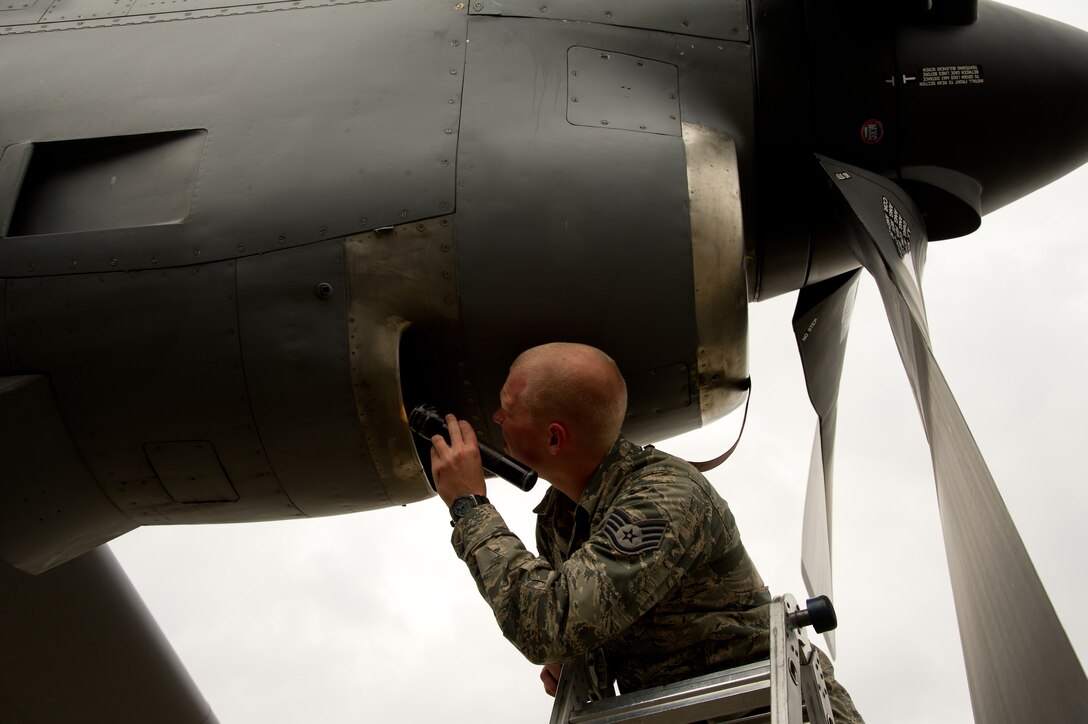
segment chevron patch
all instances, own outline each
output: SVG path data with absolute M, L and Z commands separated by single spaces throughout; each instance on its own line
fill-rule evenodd
M 616 509 L 612 511 L 606 519 L 604 525 L 605 534 L 618 551 L 630 554 L 640 553 L 658 548 L 668 527 L 668 522 L 663 519 L 652 519 L 634 523 L 624 511 Z

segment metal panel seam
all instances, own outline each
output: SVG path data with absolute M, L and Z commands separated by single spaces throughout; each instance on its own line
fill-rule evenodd
M 239 368 L 246 394 L 246 403 L 253 426 L 254 434 L 260 442 L 261 451 L 267 462 L 269 470 L 280 492 L 301 515 L 306 515 L 297 505 L 281 482 L 271 459 L 267 454 L 267 447 L 262 435 L 253 406 L 253 396 L 249 383 L 243 352 L 241 317 L 239 311 L 238 270 L 238 259 L 229 262 L 233 273 L 234 301 L 234 312 Z

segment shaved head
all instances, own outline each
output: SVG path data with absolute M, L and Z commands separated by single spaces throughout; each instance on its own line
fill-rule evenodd
M 551 343 L 529 349 L 519 355 L 510 368 L 510 379 L 517 379 L 522 385 L 518 395 L 519 400 L 539 423 L 560 422 L 589 450 L 602 456 L 606 454 L 618 436 L 626 414 L 627 400 L 626 384 L 615 362 L 601 350 L 587 345 L 571 343 Z

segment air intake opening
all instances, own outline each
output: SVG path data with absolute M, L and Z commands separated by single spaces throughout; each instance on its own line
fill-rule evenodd
M 5 236 L 21 236 L 114 229 L 181 223 L 189 217 L 207 131 L 198 129 L 134 135 L 19 144 L 5 149 L 2 167 L 21 177 L 10 179 L 3 186 L 15 190 L 10 221 Z

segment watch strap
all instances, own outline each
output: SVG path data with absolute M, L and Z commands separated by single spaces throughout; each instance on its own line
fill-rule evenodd
M 451 525 L 455 525 L 467 512 L 480 505 L 489 504 L 490 502 L 487 497 L 480 495 L 463 495 L 456 497 L 450 507 L 451 521 Z

